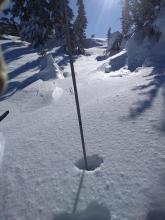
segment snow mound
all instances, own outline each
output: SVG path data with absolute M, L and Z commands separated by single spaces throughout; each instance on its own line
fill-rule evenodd
M 115 31 L 117 32 L 112 33 L 109 38 L 108 41 L 108 49 L 107 47 L 108 51 L 112 49 L 114 45 L 114 44 L 117 40 L 121 39 L 121 35 L 122 36 L 120 32 L 119 31 Z
M 106 73 L 109 73 L 113 71 L 116 71 L 125 66 L 127 62 L 127 52 L 126 50 L 122 50 L 122 51 L 115 55 L 111 57 L 103 64 L 97 69 Z
M 46 55 L 46 56 L 43 62 L 44 64 L 45 62 L 45 66 L 43 70 L 41 70 L 39 74 L 41 79 L 45 81 L 52 79 L 61 78 L 61 79 L 65 77 L 63 77 L 63 73 L 62 71 L 58 65 L 53 58 L 51 54 L 50 54 Z

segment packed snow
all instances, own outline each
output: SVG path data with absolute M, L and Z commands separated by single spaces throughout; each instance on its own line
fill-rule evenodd
M 9 84 L 6 92 L 1 98 L 1 114 L 9 109 L 10 113 L 0 124 L 0 220 L 8 220 L 111 220 L 153 220 L 155 215 L 162 220 L 161 216 L 165 216 L 165 180 L 164 176 L 165 166 L 165 134 L 165 69 L 152 66 L 148 67 L 140 67 L 131 73 L 127 66 L 127 56 L 124 50 L 115 56 L 98 61 L 97 57 L 103 55 L 107 41 L 99 39 L 93 39 L 89 41 L 89 46 L 86 50 L 87 56 L 78 56 L 75 60 L 75 68 L 82 115 L 83 125 L 88 158 L 92 171 L 83 171 L 82 151 L 71 77 L 68 59 L 68 55 L 62 55 L 59 47 L 51 48 L 51 54 L 43 58 L 39 57 L 35 50 L 31 49 L 26 42 L 21 42 L 18 38 L 6 36 L 6 39 L 0 40 L 8 66 L 9 78 Z M 105 67 L 109 65 L 112 69 L 106 73 Z

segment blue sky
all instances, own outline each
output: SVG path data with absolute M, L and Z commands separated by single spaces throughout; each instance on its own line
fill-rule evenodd
M 87 32 L 86 32 L 88 37 L 92 35 L 90 34 L 96 34 L 96 37 L 106 37 L 107 32 L 109 27 L 113 28 L 112 29 L 112 31 L 121 30 L 121 24 L 120 20 L 121 16 L 121 0 L 84 0 L 85 7 L 87 15 L 88 21 L 88 25 Z M 77 8 L 76 7 L 76 1 L 78 0 L 70 0 L 71 2 L 71 6 L 76 13 Z

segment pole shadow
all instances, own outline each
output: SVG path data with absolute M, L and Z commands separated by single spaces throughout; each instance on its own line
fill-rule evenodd
M 102 205 L 98 204 L 97 202 L 93 202 L 89 204 L 87 208 L 83 211 L 79 212 L 77 212 L 77 209 L 79 201 L 82 188 L 85 176 L 85 171 L 83 171 L 81 175 L 79 184 L 75 199 L 75 201 L 73 205 L 73 208 L 71 213 L 64 212 L 57 215 L 52 219 L 55 220 L 111 220 L 111 215 L 108 209 Z

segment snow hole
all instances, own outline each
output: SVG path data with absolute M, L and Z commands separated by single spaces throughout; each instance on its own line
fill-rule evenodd
M 87 156 L 88 170 L 89 171 L 93 171 L 99 167 L 101 167 L 99 166 L 103 163 L 103 159 L 97 155 L 93 155 L 91 156 Z M 75 163 L 75 164 L 78 169 L 82 170 L 86 170 L 85 164 L 84 162 L 84 158 L 82 158 Z

